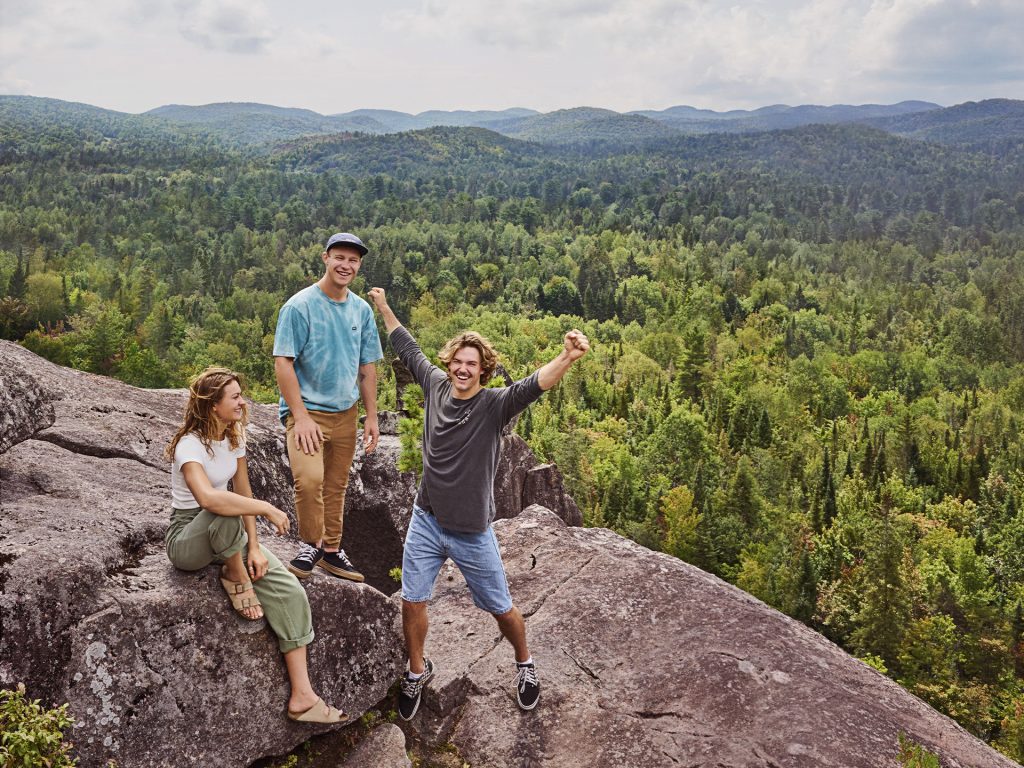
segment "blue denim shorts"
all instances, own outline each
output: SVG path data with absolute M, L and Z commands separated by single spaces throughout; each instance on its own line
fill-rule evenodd
M 431 598 L 435 580 L 446 559 L 451 558 L 459 568 L 469 587 L 475 606 L 496 616 L 512 610 L 513 605 L 495 534 L 490 526 L 482 533 L 465 533 L 448 530 L 440 526 L 435 517 L 414 504 L 404 546 L 402 569 L 402 599 L 411 602 L 425 602 Z

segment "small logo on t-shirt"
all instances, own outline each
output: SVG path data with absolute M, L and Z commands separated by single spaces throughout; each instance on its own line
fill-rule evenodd
M 352 326 L 352 331 L 357 331 L 357 326 Z

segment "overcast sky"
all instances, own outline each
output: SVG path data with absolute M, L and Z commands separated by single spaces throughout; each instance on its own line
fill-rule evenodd
M 597 106 L 623 111 L 685 104 L 719 110 L 775 104 L 891 103 L 915 98 L 947 105 L 993 97 L 1024 98 L 1024 2 L 1015 0 L 375 0 L 0 0 L 0 94 L 26 94 L 83 102 L 120 111 L 141 112 L 169 103 L 200 104 L 223 101 L 254 101 L 333 114 L 359 108 L 389 108 L 413 113 L 429 109 L 499 109 L 518 106 L 546 111 L 576 106 Z

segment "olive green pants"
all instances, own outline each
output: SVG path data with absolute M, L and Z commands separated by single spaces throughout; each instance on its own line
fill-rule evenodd
M 165 536 L 166 551 L 172 564 L 181 570 L 192 571 L 204 568 L 213 563 L 221 563 L 240 551 L 247 557 L 247 537 L 241 517 L 218 516 L 200 507 L 184 510 L 172 509 L 171 521 Z M 260 545 L 260 550 L 269 562 L 268 571 L 263 577 L 253 582 L 253 588 L 262 606 L 267 621 L 277 636 L 281 652 L 285 653 L 310 643 L 314 636 L 311 619 L 311 613 L 306 593 L 298 581 L 265 546 Z

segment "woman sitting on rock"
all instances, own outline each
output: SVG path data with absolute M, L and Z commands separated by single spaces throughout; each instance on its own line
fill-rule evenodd
M 266 502 L 252 498 L 245 454 L 244 426 L 247 422 L 247 410 L 238 375 L 223 368 L 208 368 L 192 381 L 184 422 L 168 446 L 167 455 L 172 461 L 172 517 L 165 538 L 167 555 L 175 567 L 192 572 L 220 562 L 220 580 L 236 612 L 247 621 L 265 617 L 275 632 L 284 657 L 291 687 L 287 716 L 296 722 L 339 723 L 349 719 L 345 713 L 328 705 L 313 691 L 308 676 L 306 646 L 314 637 L 308 600 L 298 580 L 284 568 L 276 556 L 258 542 L 255 517 L 264 516 L 281 534 L 288 530 L 290 523 L 285 513 Z M 234 491 L 226 490 L 230 480 Z

